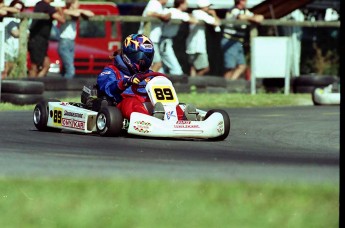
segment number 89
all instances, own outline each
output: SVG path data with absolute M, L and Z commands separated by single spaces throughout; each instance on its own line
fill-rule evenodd
M 173 100 L 174 98 L 172 92 L 170 88 L 165 88 L 163 89 L 159 88 L 155 88 L 154 90 L 157 100 Z

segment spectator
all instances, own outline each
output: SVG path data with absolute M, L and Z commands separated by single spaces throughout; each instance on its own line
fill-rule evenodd
M 16 18 L 10 17 L 6 17 L 3 21 L 5 28 L 5 40 L 4 44 L 5 56 L 5 65 L 4 70 L 2 74 L 2 78 L 6 78 L 10 73 L 11 72 L 18 57 L 19 43 L 19 26 L 20 20 Z M 19 11 L 17 12 L 21 12 L 23 11 L 25 7 L 23 2 L 19 0 L 14 0 L 10 3 L 9 8 L 14 8 Z
M 223 37 L 221 41 L 221 47 L 223 52 L 224 58 L 224 65 L 225 71 L 224 76 L 226 79 L 233 80 L 237 79 L 245 72 L 246 68 L 246 62 L 244 52 L 243 43 L 246 38 L 246 25 L 235 25 L 227 24 L 224 28 L 223 33 Z M 225 19 L 234 19 L 247 21 L 253 23 L 259 24 L 264 19 L 263 15 L 255 14 L 250 11 L 246 8 L 246 0 L 235 0 L 235 6 L 228 11 L 226 15 Z
M 162 31 L 162 34 L 160 42 L 160 50 L 163 66 L 164 72 L 168 74 L 177 75 L 184 75 L 180 64 L 175 54 L 173 47 L 173 38 L 177 35 L 179 28 L 179 24 L 164 23 Z M 185 12 L 188 8 L 187 0 L 175 0 L 173 8 L 168 9 L 171 14 L 171 19 L 179 19 L 185 22 L 194 23 L 194 24 L 199 21 L 193 17 L 189 14 Z
M 15 13 L 19 13 L 20 11 L 14 7 L 8 6 L 5 5 L 3 0 L 0 0 L 0 22 L 1 22 L 4 16 Z
M 79 9 L 79 0 L 66 0 L 66 7 L 63 11 L 64 14 L 72 17 L 72 20 L 69 20 L 65 23 L 60 26 L 60 37 L 59 41 L 58 50 L 59 55 L 62 62 L 62 73 L 64 77 L 68 79 L 73 78 L 75 73 L 74 60 L 75 50 L 74 52 L 76 33 L 77 33 L 76 28 L 77 24 L 76 22 L 80 16 L 86 17 L 88 18 L 94 16 L 94 12 L 87 10 Z
M 50 20 L 42 19 L 34 19 L 31 24 L 30 29 L 30 33 L 28 45 L 29 54 L 30 54 L 31 65 L 29 71 L 29 77 L 45 77 L 49 69 L 50 63 L 49 58 L 47 54 L 49 42 L 50 33 L 52 26 L 53 19 L 61 23 L 65 23 L 65 19 L 61 8 L 56 8 L 50 5 L 54 0 L 42 0 L 35 4 L 34 11 L 36 13 L 45 13 L 50 16 Z
M 206 40 L 205 25 L 201 24 L 191 24 L 190 27 L 189 34 L 186 41 L 186 52 L 188 55 L 189 64 L 191 65 L 190 76 L 197 76 L 195 75 L 201 76 L 205 74 L 210 71 L 207 51 Z M 211 4 L 209 0 L 198 0 L 197 3 L 198 9 L 192 11 L 192 15 L 197 19 L 215 27 L 216 29 L 220 24 L 220 20 L 216 14 L 215 10 L 210 9 Z
M 142 16 L 145 17 L 152 17 L 160 19 L 162 21 L 169 21 L 171 16 L 171 13 L 167 13 L 164 7 L 167 4 L 168 0 L 150 0 L 144 10 Z M 153 43 L 155 49 L 155 53 L 152 66 L 151 69 L 154 71 L 159 71 L 162 67 L 162 62 L 160 53 L 159 48 L 159 42 L 161 37 L 162 31 L 162 23 L 152 23 L 151 25 L 151 29 L 150 34 L 147 34 Z M 140 34 L 144 34 L 144 25 L 146 25 L 142 22 L 141 21 L 140 26 L 138 32 Z

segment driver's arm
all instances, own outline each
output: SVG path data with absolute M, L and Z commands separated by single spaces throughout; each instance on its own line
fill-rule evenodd
M 97 79 L 97 83 L 99 87 L 100 90 L 104 92 L 107 96 L 114 98 L 116 102 L 120 101 L 122 92 L 126 89 L 123 85 L 123 80 L 121 80 L 121 75 L 116 75 L 116 74 L 113 69 L 109 67 L 105 67 L 102 72 L 98 75 Z

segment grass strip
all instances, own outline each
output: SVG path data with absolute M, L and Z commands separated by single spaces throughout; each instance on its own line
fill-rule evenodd
M 254 95 L 248 94 L 241 94 L 237 93 L 233 94 L 218 94 L 201 93 L 197 94 L 179 94 L 178 97 L 180 102 L 188 103 L 193 104 L 198 108 L 215 108 L 238 107 L 263 107 L 286 106 L 313 105 L 312 100 L 310 94 L 291 94 L 287 95 L 281 94 L 258 94 Z M 0 111 L 17 110 L 33 110 L 35 105 L 22 105 L 24 106 L 9 104 L 11 103 L 0 103 Z M 71 98 L 56 98 L 62 101 L 75 102 L 80 102 L 80 97 L 75 97 Z
M 211 181 L 155 180 L 121 179 L 42 179 L 13 179 L 0 178 L 0 227 L 98 227 L 196 227 L 200 228 L 219 227 L 300 227 L 327 228 L 339 227 L 339 186 L 327 185 L 282 184 Z

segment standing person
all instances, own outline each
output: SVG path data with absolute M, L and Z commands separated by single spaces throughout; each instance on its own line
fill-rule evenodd
M 184 75 L 180 64 L 175 54 L 173 47 L 173 38 L 177 35 L 180 25 L 178 24 L 164 23 L 162 30 L 162 34 L 159 46 L 160 48 L 160 52 L 162 60 L 164 72 L 168 74 L 177 75 Z M 174 7 L 167 10 L 171 13 L 171 19 L 179 19 L 185 22 L 193 23 L 194 24 L 199 21 L 189 14 L 185 12 L 188 8 L 187 0 L 174 0 Z
M 210 71 L 209 65 L 206 41 L 205 25 L 201 24 L 195 24 L 197 25 L 192 24 L 190 27 L 189 34 L 186 41 L 186 52 L 188 55 L 189 64 L 191 65 L 190 76 L 201 76 L 205 74 Z M 197 3 L 198 9 L 192 11 L 192 15 L 197 19 L 215 27 L 215 28 L 219 26 L 221 22 L 216 13 L 214 9 L 210 9 L 211 4 L 209 0 L 198 0 Z
M 94 16 L 94 14 L 92 11 L 88 10 L 79 9 L 79 0 L 66 0 L 66 7 L 63 11 L 64 14 L 72 17 L 72 20 L 69 20 L 65 23 L 60 26 L 60 37 L 59 41 L 58 50 L 59 55 L 62 62 L 62 71 L 63 77 L 68 79 L 74 77 L 75 71 L 74 63 L 75 47 L 75 40 L 77 32 L 76 30 L 77 22 L 76 22 L 81 15 L 88 18 Z
M 20 19 L 15 18 L 11 17 L 7 17 L 3 19 L 3 24 L 5 28 L 4 47 L 5 63 L 4 70 L 2 73 L 2 79 L 6 78 L 13 68 L 16 60 L 18 58 L 19 42 L 18 37 L 19 39 L 19 27 Z M 13 0 L 7 8 L 9 10 L 11 10 L 7 12 L 21 12 L 23 11 L 25 7 L 23 2 L 19 0 Z
M 56 8 L 50 5 L 54 0 L 42 0 L 35 4 L 34 11 L 36 13 L 45 13 L 50 16 L 50 20 L 40 19 L 34 19 L 31 24 L 30 29 L 30 34 L 28 44 L 28 48 L 30 56 L 31 64 L 29 71 L 29 77 L 45 77 L 49 69 L 50 63 L 49 57 L 47 55 L 50 33 L 52 26 L 52 21 L 56 20 L 61 23 L 65 23 L 65 19 L 61 8 Z
M 234 25 L 228 24 L 224 26 L 223 35 L 221 42 L 221 47 L 223 52 L 224 58 L 224 65 L 225 71 L 224 76 L 226 79 L 233 80 L 237 79 L 245 72 L 246 68 L 246 63 L 243 45 L 244 40 L 245 41 L 247 33 L 247 25 Z M 235 6 L 228 11 L 225 19 L 231 19 L 242 20 L 258 24 L 262 22 L 264 18 L 263 15 L 255 14 L 250 11 L 246 8 L 246 0 L 235 0 Z
M 3 17 L 9 15 L 7 14 L 19 13 L 20 11 L 14 7 L 8 6 L 7 7 L 4 3 L 4 0 L 0 0 L 0 22 L 2 22 Z
M 145 17 L 154 17 L 159 19 L 162 21 L 169 21 L 171 16 L 171 13 L 167 13 L 164 7 L 167 4 L 168 0 L 150 0 L 146 6 L 143 12 L 142 16 Z M 152 68 L 153 71 L 158 71 L 160 70 L 162 66 L 162 62 L 160 53 L 159 48 L 159 42 L 161 37 L 162 31 L 162 23 L 152 23 L 151 25 L 151 29 L 150 34 L 146 34 L 150 38 L 153 43 L 155 50 L 156 50 L 153 61 Z M 144 22 L 141 22 L 140 25 L 138 32 L 140 34 L 144 34 Z

